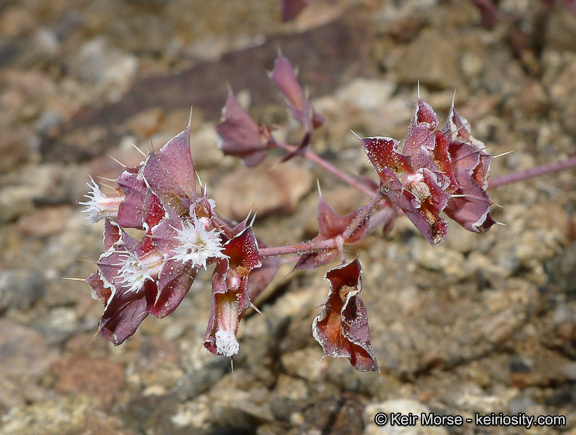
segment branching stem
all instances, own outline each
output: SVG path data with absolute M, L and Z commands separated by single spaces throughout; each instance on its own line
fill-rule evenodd
M 342 235 L 331 239 L 318 241 L 311 241 L 280 247 L 271 247 L 260 249 L 260 256 L 265 257 L 281 255 L 299 254 L 327 249 L 339 249 L 342 260 L 342 240 L 349 239 L 379 203 L 382 207 L 371 216 L 367 233 L 370 232 L 382 224 L 386 225 L 398 216 L 404 213 L 390 202 L 382 202 L 384 195 L 380 190 L 374 190 L 347 174 L 341 171 L 309 149 L 303 152 L 301 156 L 316 164 L 367 195 L 371 196 L 371 200 L 362 210 Z M 576 167 L 576 154 L 565 160 L 531 168 L 526 170 L 512 173 L 493 178 L 489 183 L 489 189 L 516 182 Z M 290 152 L 296 151 L 297 147 L 284 143 L 274 142 L 274 146 Z
M 576 167 L 576 156 L 573 156 L 565 160 L 531 168 L 521 171 L 515 172 L 497 177 L 493 178 L 489 183 L 488 188 L 495 188 L 503 185 L 525 180 L 528 179 Z
M 302 157 L 318 165 L 350 185 L 356 188 L 370 197 L 375 193 L 373 189 L 363 184 L 351 176 L 339 170 L 330 163 L 319 156 L 309 148 L 303 152 Z M 290 152 L 296 151 L 297 147 L 292 145 L 278 142 L 273 142 L 272 145 Z

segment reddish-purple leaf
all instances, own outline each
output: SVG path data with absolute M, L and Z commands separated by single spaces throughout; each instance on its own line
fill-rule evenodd
M 116 251 L 122 248 L 135 249 L 138 242 L 122 231 L 118 240 L 111 248 L 100 257 L 99 263 L 99 271 L 92 274 L 87 281 L 90 285 L 94 294 L 105 306 L 104 312 L 98 326 L 98 330 L 101 336 L 109 340 L 115 345 L 120 345 L 130 336 L 134 334 L 138 327 L 147 315 L 147 294 L 155 291 L 155 284 L 151 281 L 143 281 L 141 287 L 135 290 L 131 289 L 128 282 L 125 282 L 120 273 L 121 265 L 125 259 L 125 251 Z
M 321 126 L 324 121 L 323 117 L 314 113 L 313 109 L 303 90 L 298 82 L 294 68 L 286 57 L 281 56 L 276 59 L 273 71 L 269 74 L 271 79 L 281 91 L 290 110 L 293 117 L 304 126 L 307 132 L 311 132 L 312 130 Z
M 104 244 L 105 251 L 107 251 L 120 239 L 121 235 L 121 231 L 123 232 L 119 225 L 113 222 L 108 219 L 105 219 L 104 234 L 103 240 Z
M 279 256 L 269 256 L 271 257 L 260 258 L 261 266 L 251 271 L 249 278 L 248 286 L 249 298 L 251 301 L 255 301 L 258 297 L 266 288 L 270 283 L 276 274 L 282 263 L 282 262 Z M 259 248 L 264 248 L 268 246 L 259 240 L 257 242 Z
M 195 188 L 195 174 L 190 149 L 190 125 L 184 130 L 164 145 L 158 154 L 150 153 L 147 158 L 143 171 L 143 176 L 152 192 L 158 197 L 165 206 L 173 209 L 180 213 L 184 213 L 192 200 L 196 197 Z
M 268 126 L 259 127 L 242 107 L 235 97 L 231 90 L 229 91 L 225 107 L 223 108 L 221 122 L 216 126 L 216 130 L 218 137 L 218 145 L 225 155 L 230 155 L 237 156 L 243 159 L 247 167 L 253 167 L 257 165 L 266 157 L 268 150 L 268 142 L 272 139 Z
M 142 175 L 141 168 L 130 168 L 125 170 L 118 179 L 118 184 L 124 193 L 125 199 L 119 208 L 118 217 L 117 221 L 119 225 L 125 228 L 134 228 L 143 229 L 144 209 L 144 204 L 148 189 Z
M 426 103 L 422 100 L 418 99 L 410 126 L 401 153 L 407 156 L 412 156 L 421 151 L 434 149 L 435 145 L 435 137 L 434 133 L 438 125 L 438 121 L 436 115 L 431 106 Z M 414 168 L 414 161 L 412 165 Z M 420 164 L 418 167 L 422 167 Z
M 150 291 L 145 290 L 138 292 L 118 292 L 110 301 L 103 314 L 98 327 L 101 336 L 110 341 L 117 346 L 123 343 L 126 339 L 134 334 L 139 326 L 148 315 L 147 310 L 148 302 L 147 304 L 146 296 Z M 149 282 L 145 285 L 152 287 L 156 284 Z
M 358 259 L 349 263 L 338 266 L 330 270 L 325 277 L 330 283 L 330 289 L 328 298 L 323 310 L 315 319 L 313 323 L 313 335 L 323 348 L 325 356 L 348 358 L 353 367 L 359 371 L 380 371 L 372 346 L 366 308 L 363 302 L 358 295 L 361 291 L 362 287 L 361 275 L 362 269 Z
M 156 317 L 161 318 L 165 317 L 172 313 L 180 304 L 190 289 L 199 270 L 191 263 L 183 263 L 180 261 L 169 259 L 165 261 L 160 272 L 157 283 L 158 292 L 155 298 L 149 305 L 148 311 Z
M 453 178 L 457 185 L 457 189 L 451 194 L 456 195 L 450 199 L 445 211 L 448 216 L 470 231 L 481 233 L 488 231 L 495 223 L 489 214 L 492 203 L 486 191 L 488 184 L 487 180 L 490 170 L 490 165 L 493 158 L 486 153 L 484 144 L 472 136 L 470 126 L 467 120 L 456 112 L 452 106 L 443 132 L 449 137 L 448 152 L 450 156 L 450 164 Z
M 105 244 L 109 247 L 98 261 L 99 271 L 89 277 L 88 283 L 91 285 L 94 295 L 106 306 L 99 325 L 100 335 L 117 345 L 121 344 L 125 339 L 133 334 L 150 310 L 151 305 L 150 301 L 154 301 L 158 292 L 156 282 L 165 258 L 154 245 L 149 232 L 140 243 L 115 224 L 107 221 L 105 228 Z
M 338 236 L 342 236 L 349 226 L 353 224 L 358 216 L 364 211 L 364 207 L 355 210 L 344 216 L 338 215 L 335 211 L 324 199 L 321 194 L 319 201 L 318 210 L 318 218 L 319 234 L 312 240 L 319 241 L 332 239 Z M 338 250 L 335 248 L 331 249 L 325 249 L 315 252 L 303 254 L 298 261 L 294 269 L 312 269 L 330 263 L 338 257 Z M 366 217 L 357 227 L 348 238 L 344 239 L 344 244 L 351 244 L 364 237 L 368 229 L 369 221 L 369 217 Z

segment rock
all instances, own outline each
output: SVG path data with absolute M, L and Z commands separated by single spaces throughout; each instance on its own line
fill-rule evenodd
M 448 249 L 443 246 L 438 246 L 434 248 L 428 246 L 426 242 L 423 240 L 415 244 L 412 253 L 414 260 L 421 266 L 428 269 L 443 272 L 443 274 L 453 282 L 470 277 L 474 272 L 462 254 L 454 250 Z
M 20 217 L 17 222 L 16 227 L 22 234 L 43 237 L 52 236 L 61 233 L 65 228 L 69 217 L 74 213 L 74 209 L 69 206 L 58 206 L 52 207 L 48 206 L 46 207 L 38 208 Z
M 566 132 L 571 135 L 576 135 L 576 128 L 572 122 L 576 107 L 574 103 L 574 99 L 570 97 L 576 90 L 576 58 L 572 57 L 568 57 L 556 63 L 560 64 L 556 67 L 550 66 L 550 72 L 546 75 L 544 83 L 547 86 L 553 107 L 557 110 L 563 127 Z
M 549 99 L 543 86 L 539 81 L 529 79 L 521 90 L 517 99 L 512 99 L 512 104 L 516 105 L 512 110 L 517 109 L 522 119 L 534 116 L 542 116 L 549 108 Z
M 283 212 L 288 213 L 293 212 L 300 199 L 311 189 L 313 180 L 311 172 L 305 168 L 293 162 L 288 162 L 281 165 L 274 165 L 266 161 L 255 168 L 248 168 L 242 167 L 238 169 L 219 178 L 213 192 L 214 198 L 217 198 L 217 210 L 224 216 L 239 221 L 245 218 L 252 209 L 259 218 L 275 213 Z
M 547 19 L 544 40 L 544 48 L 547 49 L 561 51 L 574 51 L 576 38 L 576 14 L 572 13 L 565 7 L 558 6 L 552 10 Z
M 535 403 L 533 399 L 524 391 L 523 393 L 509 402 L 508 407 L 510 414 L 526 413 L 529 407 L 533 406 Z
M 0 172 L 4 172 L 12 169 L 18 165 L 29 160 L 31 155 L 30 148 L 31 141 L 33 137 L 31 132 L 26 128 L 20 128 L 16 129 L 5 129 L 0 137 L 0 155 L 2 155 L 2 159 L 0 159 Z
M 217 358 L 203 367 L 188 374 L 179 381 L 178 381 L 176 393 L 178 397 L 181 401 L 192 399 L 208 391 L 230 368 L 230 364 L 228 360 L 224 358 Z
M 422 404 L 414 400 L 404 399 L 397 399 L 379 403 L 373 403 L 366 406 L 363 413 L 363 418 L 365 426 L 362 435 L 447 435 L 448 433 L 444 427 L 422 426 L 418 418 L 413 426 L 392 426 L 389 422 L 382 426 L 378 426 L 375 422 L 375 416 L 379 413 L 384 413 L 389 419 L 390 413 L 400 413 L 404 415 L 412 414 L 419 416 L 423 413 L 427 414 L 431 412 L 429 408 Z
M 95 403 L 87 396 L 82 397 L 68 398 L 58 398 L 12 408 L 3 418 L 3 424 L 1 430 L 3 435 L 44 435 L 74 433 L 85 433 L 81 430 L 87 426 L 86 416 Z M 90 426 L 91 433 L 99 433 L 93 432 L 95 428 Z M 121 434 L 129 435 L 125 432 L 119 432 Z
M 0 326 L 0 379 L 0 410 L 5 411 L 11 408 L 38 401 L 42 402 L 48 399 L 49 394 L 41 384 L 40 379 L 46 372 L 51 362 L 57 358 L 58 354 L 55 349 L 48 346 L 46 341 L 42 336 L 31 329 L 6 319 L 0 319 Z M 5 425 L 0 432 L 5 433 Z M 22 388 L 23 384 L 27 388 Z
M 561 291 L 571 293 L 576 291 L 576 243 L 573 243 L 556 256 L 545 265 L 545 269 L 550 282 L 558 286 Z
M 10 222 L 20 216 L 30 212 L 34 209 L 33 198 L 36 192 L 34 188 L 27 186 L 10 186 L 0 189 L 0 223 Z
M 109 409 L 116 398 L 124 389 L 126 381 L 123 364 L 105 359 L 95 359 L 78 356 L 71 357 L 63 357 L 53 363 L 51 369 L 56 377 L 55 391 L 62 395 L 73 395 L 85 394 L 100 399 L 102 406 L 105 410 Z
M 191 432 L 187 429 L 182 427 L 182 420 L 178 418 L 179 414 L 179 402 L 174 393 L 162 396 L 150 396 L 144 397 L 140 395 L 136 395 L 123 412 L 123 422 L 137 433 L 150 433 L 165 434 L 184 435 Z
M 22 5 L 23 6 L 10 6 L 3 10 L 0 16 L 0 35 L 10 38 L 15 38 L 31 32 L 37 24 L 37 17 L 35 17 L 33 12 L 28 8 Z
M 0 377 L 11 377 L 16 378 L 22 376 L 33 376 L 38 375 L 44 372 L 55 358 L 56 352 L 47 345 L 45 340 L 41 335 L 30 329 L 3 318 L 0 322 L 0 360 L 2 363 L 0 366 Z
M 571 381 L 576 381 L 576 362 L 569 362 L 560 367 L 561 372 L 565 377 Z
M 298 351 L 282 354 L 282 362 L 288 374 L 292 376 L 299 377 L 311 381 L 319 380 L 323 378 L 325 372 L 329 370 L 331 359 L 326 359 L 322 360 L 323 356 L 322 348 L 319 346 L 312 348 L 306 348 Z
M 574 125 L 573 121 L 576 117 L 576 103 L 572 98 L 567 104 L 567 105 L 562 108 L 561 115 L 562 126 L 567 133 L 573 136 L 576 136 L 576 128 Z
M 46 313 L 35 317 L 33 321 L 33 326 L 45 336 L 50 343 L 54 343 L 63 342 L 76 333 L 80 328 L 80 323 L 77 312 L 75 309 L 67 307 L 55 307 Z
M 353 80 L 344 87 L 339 89 L 335 96 L 339 100 L 351 104 L 364 111 L 375 110 L 379 109 L 387 104 L 396 88 L 396 84 L 392 81 L 358 78 Z
M 131 85 L 136 75 L 138 64 L 138 59 L 133 55 L 125 52 L 111 45 L 105 37 L 97 36 L 85 43 L 79 51 L 75 64 L 76 76 L 80 81 L 91 85 L 95 85 L 100 92 L 105 91 L 108 101 L 115 101 L 119 99 L 124 92 L 126 92 Z
M 454 47 L 454 41 L 450 39 L 438 32 L 430 30 L 431 31 L 422 31 L 416 40 L 409 45 L 406 51 L 398 62 L 396 73 L 399 81 L 412 84 L 419 82 L 426 86 L 445 88 L 457 88 L 460 83 L 460 74 L 458 68 L 458 52 Z
M 311 408 L 306 411 L 300 433 L 309 435 L 321 433 L 328 433 L 336 435 L 351 435 L 360 433 L 363 427 L 362 414 L 364 407 L 361 397 L 349 394 L 337 399 L 335 398 L 326 399 L 318 402 Z
M 0 312 L 10 308 L 14 308 L 25 309 L 29 308 L 44 295 L 45 291 L 44 283 L 37 273 L 26 269 L 13 269 L 0 273 Z
M 129 118 L 125 123 L 129 130 L 141 139 L 147 138 L 158 132 L 162 121 L 164 117 L 164 111 L 160 108 L 154 108 L 145 110 Z
M 213 402 L 212 408 L 214 423 L 220 426 L 238 429 L 242 429 L 253 432 L 256 427 L 264 423 L 270 423 L 274 421 L 274 417 L 270 409 L 269 394 L 267 388 L 263 388 L 253 381 L 251 375 L 246 376 L 246 372 L 242 373 L 238 370 L 228 378 L 223 378 L 221 382 L 215 385 L 210 392 L 210 396 Z M 249 385 L 240 386 L 226 385 L 230 380 L 234 385 L 235 383 L 252 380 Z M 240 387 L 246 387 L 247 391 L 238 388 Z

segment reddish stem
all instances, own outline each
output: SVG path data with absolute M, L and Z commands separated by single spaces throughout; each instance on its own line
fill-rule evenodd
M 344 239 L 349 239 L 354 233 L 362 224 L 367 218 L 376 205 L 382 201 L 384 195 L 381 190 L 377 190 L 373 195 L 370 201 L 366 206 L 362 208 L 361 212 L 357 215 L 353 221 L 346 229 L 342 235 Z
M 548 174 L 576 167 L 576 156 L 571 157 L 562 161 L 548 164 L 531 168 L 525 170 L 504 175 L 494 178 L 489 183 L 488 188 L 494 188 L 503 185 L 524 180 L 531 178 Z
M 357 180 L 344 172 L 341 171 L 318 155 L 308 147 L 301 156 L 315 163 L 345 182 L 361 191 L 370 197 L 374 194 L 374 190 L 361 183 Z M 295 151 L 298 147 L 287 144 L 278 142 L 272 142 L 272 145 L 290 152 Z
M 298 244 L 279 247 L 273 247 L 263 248 L 259 250 L 259 255 L 262 257 L 266 257 L 279 255 L 298 254 L 316 251 L 323 249 L 332 249 L 337 247 L 336 239 L 327 239 L 329 240 L 304 242 Z
M 337 237 L 332 239 L 317 241 L 310 241 L 297 244 L 280 247 L 273 247 L 263 248 L 259 250 L 259 255 L 262 257 L 281 255 L 298 254 L 317 251 L 324 249 L 333 249 L 338 247 Z M 381 224 L 389 222 L 392 219 L 397 216 L 399 210 L 385 202 L 386 206 L 371 216 L 369 227 L 369 232 Z M 374 201 L 375 205 L 378 201 Z M 379 195 L 375 195 L 377 198 Z

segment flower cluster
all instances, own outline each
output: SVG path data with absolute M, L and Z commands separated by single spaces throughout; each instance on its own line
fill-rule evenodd
M 101 301 L 105 307 L 98 329 L 101 335 L 118 346 L 132 335 L 149 313 L 161 319 L 173 312 L 187 294 L 199 270 L 216 263 L 213 277 L 212 308 L 204 345 L 211 352 L 231 357 L 238 352 L 239 347 L 236 338 L 239 323 L 245 309 L 251 305 L 247 283 L 250 272 L 261 265 L 258 253 L 258 243 L 247 220 L 239 224 L 233 225 L 218 218 L 214 213 L 215 203 L 202 188 L 200 194 L 196 193 L 195 173 L 190 151 L 190 132 L 188 127 L 162 147 L 158 154 L 152 153 L 137 167 L 126 169 L 117 180 L 116 195 L 105 196 L 92 179 L 91 193 L 87 195 L 88 201 L 82 203 L 88 213 L 87 224 L 104 219 L 104 252 L 98 260 L 98 270 L 85 280 L 91 286 L 93 296 Z M 126 228 L 142 229 L 143 237 L 139 240 L 127 234 Z M 267 282 L 257 281 L 256 286 L 265 285 L 273 276 L 268 269 Z
M 172 139 L 157 153 L 150 153 L 138 167 L 127 168 L 118 179 L 115 195 L 104 195 L 93 180 L 85 203 L 88 224 L 104 219 L 104 252 L 98 260 L 98 270 L 87 279 L 94 295 L 106 306 L 99 326 L 100 334 L 117 345 L 133 334 L 148 314 L 161 318 L 173 312 L 187 294 L 198 272 L 213 264 L 211 305 L 204 345 L 210 352 L 231 358 L 239 352 L 238 327 L 245 311 L 273 278 L 280 264 L 279 255 L 298 254 L 295 269 L 313 269 L 340 260 L 340 264 L 327 272 L 330 289 L 323 309 L 313 322 L 312 332 L 327 356 L 347 358 L 356 370 L 379 372 L 370 334 L 366 307 L 360 297 L 362 268 L 358 259 L 347 263 L 345 247 L 358 241 L 379 224 L 388 232 L 397 216 L 404 213 L 431 244 L 438 244 L 447 234 L 447 221 L 439 214 L 444 213 L 469 231 L 484 233 L 496 222 L 490 216 L 491 201 L 486 192 L 491 160 L 483 143 L 473 137 L 468 121 L 451 108 L 446 124 L 440 130 L 437 116 L 428 104 L 419 99 L 406 137 L 402 143 L 387 137 L 360 138 L 364 150 L 379 176 L 379 184 L 366 180 L 353 180 L 316 155 L 310 148 L 312 135 L 323 123 L 298 82 L 294 68 L 285 57 L 279 56 L 269 77 L 280 91 L 291 114 L 302 126 L 303 138 L 297 146 L 279 143 L 273 138 L 271 126 L 256 124 L 230 91 L 217 130 L 219 148 L 226 154 L 240 157 L 248 167 L 257 166 L 273 147 L 288 151 L 280 161 L 300 156 L 310 159 L 371 196 L 367 204 L 341 217 L 321 196 L 318 207 L 318 235 L 308 242 L 273 248 L 257 240 L 248 217 L 240 223 L 227 222 L 215 214 L 215 201 L 207 196 L 205 189 L 196 190 L 194 167 L 190 151 L 190 126 Z M 126 227 L 143 231 L 140 241 L 126 233 Z
M 458 114 L 452 105 L 447 121 L 442 130 L 438 129 L 439 122 L 431 106 L 419 99 L 415 107 L 414 114 L 406 138 L 402 144 L 396 140 L 386 137 L 361 138 L 364 150 L 380 177 L 381 189 L 396 206 L 400 208 L 431 244 L 437 244 L 445 238 L 447 231 L 447 222 L 439 215 L 441 211 L 469 231 L 483 233 L 496 223 L 489 214 L 492 204 L 486 191 L 492 157 L 486 153 L 484 144 L 472 136 L 470 126 L 466 119 Z

